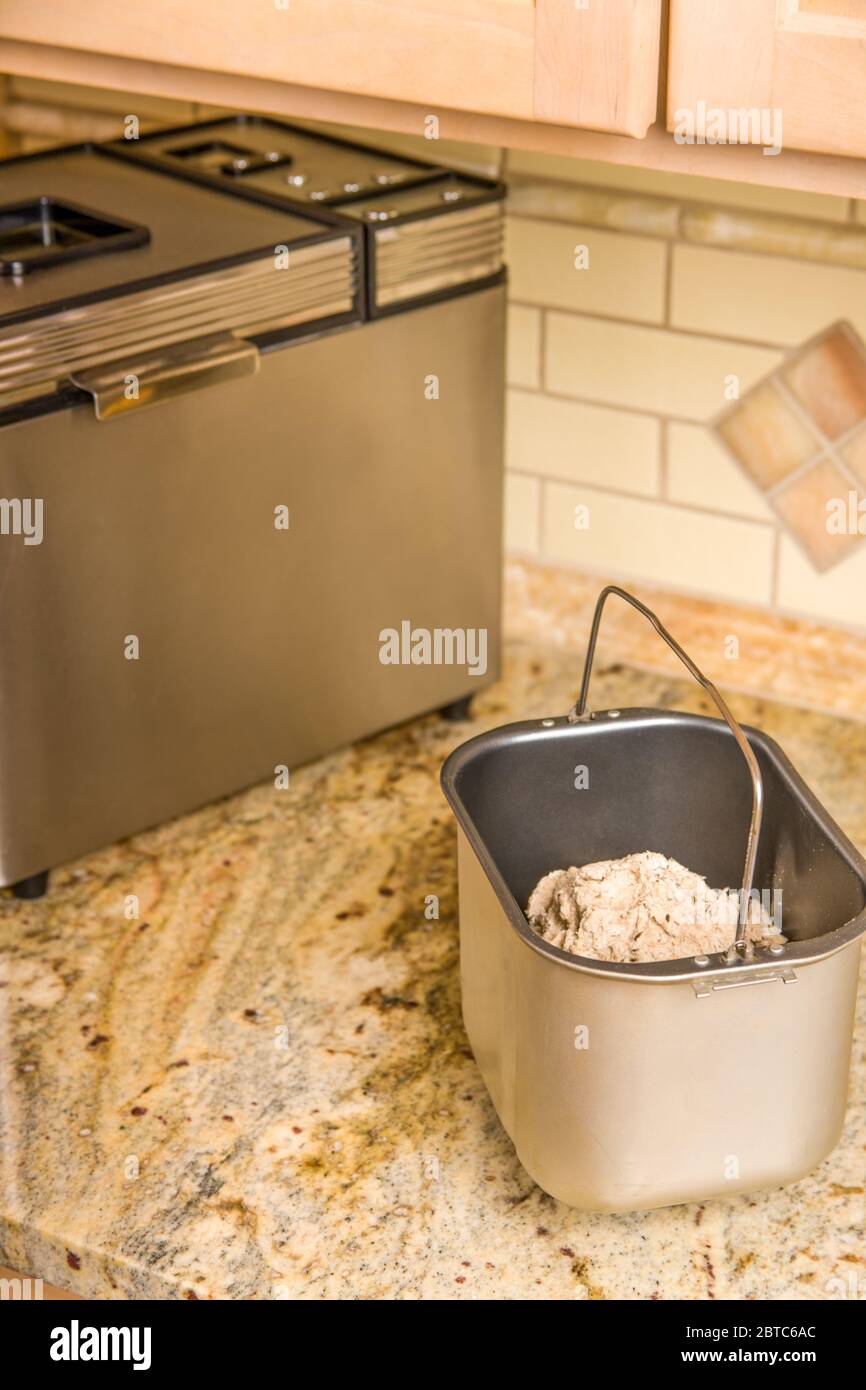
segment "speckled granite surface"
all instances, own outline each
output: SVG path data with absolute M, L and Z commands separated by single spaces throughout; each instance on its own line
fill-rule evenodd
M 643 584 L 626 583 L 627 588 L 651 607 L 659 609 L 666 623 L 705 674 L 720 686 L 866 722 L 866 600 L 862 632 L 730 603 L 663 592 Z M 597 594 L 607 580 L 575 571 L 550 568 L 528 560 L 511 560 L 506 566 L 506 604 L 512 638 L 564 648 L 582 660 Z M 599 659 L 607 657 L 638 667 L 682 675 L 682 665 L 646 621 L 625 604 L 613 598 L 607 603 L 599 638 Z
M 843 1141 L 821 1169 L 788 1190 L 626 1216 L 594 1215 L 565 1208 L 544 1195 L 523 1172 L 487 1098 L 460 1023 L 454 829 L 437 784 L 442 758 L 469 734 L 512 719 L 564 712 L 577 691 L 579 654 L 521 636 L 510 643 L 504 681 L 479 697 L 472 725 L 452 726 L 432 716 L 294 772 L 287 792 L 259 787 L 57 871 L 50 897 L 30 905 L 0 896 L 0 1262 L 96 1297 L 223 1298 L 821 1298 L 841 1287 L 866 1290 L 864 1223 L 866 1007 L 860 1005 L 851 1101 Z M 735 694 L 734 713 L 772 732 L 854 841 L 866 846 L 866 725 Z M 592 694 L 595 707 L 643 704 L 709 710 L 700 690 L 666 674 L 600 666 Z M 439 921 L 424 918 L 429 894 L 440 900 Z M 130 894 L 139 897 L 139 919 L 123 916 Z

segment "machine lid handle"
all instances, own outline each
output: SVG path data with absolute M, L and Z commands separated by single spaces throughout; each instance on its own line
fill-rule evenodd
M 125 358 L 69 374 L 71 383 L 93 395 L 96 418 L 101 421 L 163 402 L 190 391 L 255 373 L 259 366 L 259 353 L 255 344 L 227 332 L 205 336 L 158 348 L 138 359 Z
M 704 675 L 650 609 L 630 593 L 615 585 L 608 585 L 599 594 L 594 612 L 578 700 L 567 716 L 569 723 L 585 722 L 595 718 L 588 706 L 589 685 L 602 612 L 608 595 L 616 594 L 644 615 L 697 681 L 713 699 L 739 746 L 747 765 L 752 784 L 752 810 L 747 842 L 737 932 L 728 954 L 729 960 L 733 960 L 738 954 L 751 959 L 752 949 L 747 937 L 748 919 L 763 809 L 763 781 L 757 759 L 741 728 L 715 685 Z

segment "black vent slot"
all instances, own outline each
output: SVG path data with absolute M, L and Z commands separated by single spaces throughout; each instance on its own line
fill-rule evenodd
M 226 141 L 214 140 L 177 147 L 165 151 L 172 157 L 188 163 L 205 172 L 213 173 L 217 172 L 228 177 L 239 178 L 276 168 L 286 167 L 293 162 L 292 156 L 275 149 L 265 151 L 255 150 Z
M 148 243 L 151 235 L 146 227 L 129 223 L 74 205 L 43 196 L 32 200 L 10 205 L 0 205 L 0 274 L 15 276 L 89 256 L 137 247 Z

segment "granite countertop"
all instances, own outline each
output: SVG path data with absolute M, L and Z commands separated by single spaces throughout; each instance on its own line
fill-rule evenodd
M 864 1006 L 854 1046 L 851 1102 L 841 1143 L 819 1170 L 790 1188 L 640 1214 L 599 1215 L 566 1208 L 544 1194 L 524 1172 L 493 1111 L 462 1030 L 459 993 L 455 829 L 437 782 L 442 760 L 470 734 L 518 718 L 562 713 L 574 698 L 580 666 L 574 650 L 519 636 L 509 642 L 504 680 L 477 697 L 472 723 L 454 726 L 433 715 L 293 772 L 289 791 L 258 787 L 56 871 L 48 898 L 31 904 L 0 896 L 0 1262 L 97 1298 L 823 1298 L 832 1279 L 866 1278 L 864 1238 Z M 854 842 L 866 847 L 866 723 L 733 694 L 734 713 L 773 734 Z M 675 676 L 601 664 L 593 684 L 594 707 L 644 705 L 712 711 L 701 691 Z M 425 897 L 439 897 L 439 921 L 425 919 Z M 130 894 L 138 897 L 139 917 L 125 916 Z

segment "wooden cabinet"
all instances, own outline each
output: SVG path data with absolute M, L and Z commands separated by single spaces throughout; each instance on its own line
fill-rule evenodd
M 442 139 L 535 151 L 866 199 L 866 0 L 630 0 L 148 0 L 131 8 L 110 0 L 0 0 L 0 73 L 241 110 L 412 134 L 429 134 L 434 116 Z M 670 15 L 667 120 L 658 116 L 660 31 Z M 672 135 L 682 112 L 704 116 L 707 138 L 686 146 Z M 765 159 L 759 146 L 773 146 L 777 120 L 781 122 L 782 154 Z M 719 112 L 736 144 L 717 143 Z
M 767 146 L 767 133 L 777 128 L 784 148 L 860 157 L 866 156 L 866 0 L 671 0 L 668 96 L 668 130 L 675 131 L 690 119 L 711 123 L 717 135 L 726 119 L 729 137 Z
M 535 0 L 534 120 L 643 137 L 656 116 L 658 97 L 661 0 L 573 0 Z
M 2 0 L 0 30 L 6 40 L 247 77 L 424 105 L 435 115 L 443 108 L 613 132 L 642 138 L 656 115 L 661 0 L 257 0 L 256 4 L 229 0 L 151 0 L 131 8 L 110 0 L 58 0 L 50 5 L 34 5 L 32 0 Z

